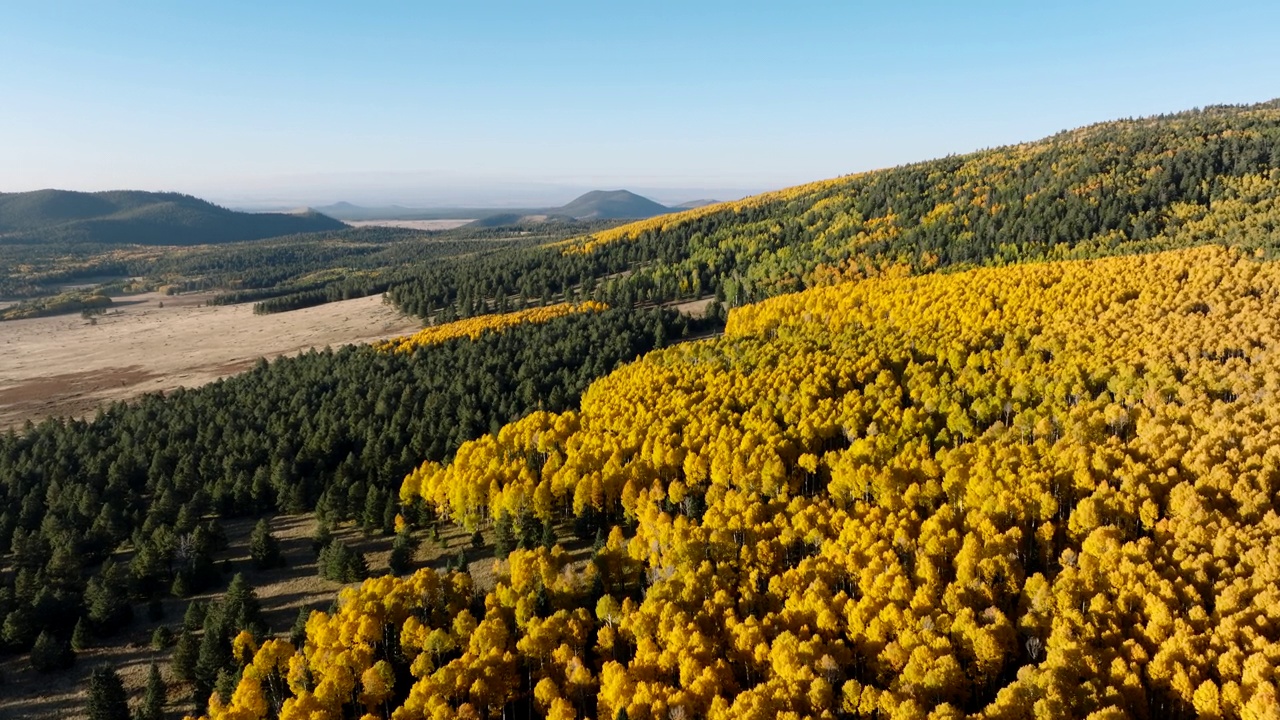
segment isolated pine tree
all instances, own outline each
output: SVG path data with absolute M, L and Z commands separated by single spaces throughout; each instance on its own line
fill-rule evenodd
M 405 533 L 400 533 L 396 538 L 393 544 L 389 560 L 389 571 L 395 575 L 402 575 L 408 572 L 411 568 L 415 547 L 413 540 Z
M 268 522 L 265 518 L 257 523 L 251 535 L 249 548 L 252 561 L 257 569 L 268 569 L 278 567 L 283 564 L 278 540 L 271 534 Z
M 89 682 L 89 694 L 87 708 L 88 720 L 130 720 L 127 696 L 119 675 L 111 668 L 101 667 L 94 670 Z

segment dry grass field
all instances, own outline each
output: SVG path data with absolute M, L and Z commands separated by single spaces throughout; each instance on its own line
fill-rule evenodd
M 473 222 L 473 219 L 437 219 L 433 220 L 377 220 L 355 221 L 344 221 L 349 225 L 356 227 L 393 227 L 429 231 L 437 231 L 454 229 Z
M 49 416 L 91 416 L 101 403 L 125 399 L 144 393 L 196 386 L 248 369 L 260 357 L 272 358 L 312 348 L 374 341 L 418 330 L 422 324 L 373 296 L 272 315 L 253 315 L 252 305 L 204 306 L 210 295 L 167 296 L 155 293 L 117 299 L 116 307 L 91 322 L 77 315 L 0 322 L 0 431 Z

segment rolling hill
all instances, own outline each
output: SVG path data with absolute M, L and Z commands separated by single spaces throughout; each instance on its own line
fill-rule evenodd
M 344 223 L 313 211 L 295 214 L 236 212 L 184 194 L 135 191 L 113 191 L 90 193 L 49 189 L 31 192 L 0 194 L 0 244 L 95 243 L 110 244 L 177 245 L 211 244 L 259 239 L 300 233 L 341 229 Z
M 547 210 L 548 215 L 560 215 L 580 219 L 641 219 L 669 213 L 673 210 L 627 190 L 615 190 L 613 191 L 591 191 L 558 208 Z

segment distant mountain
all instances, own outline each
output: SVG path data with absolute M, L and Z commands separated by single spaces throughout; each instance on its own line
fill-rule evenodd
M 586 220 L 607 219 L 642 219 L 716 202 L 699 200 L 672 209 L 627 190 L 610 191 L 591 191 L 560 207 L 548 208 L 411 208 L 395 205 L 380 207 L 365 207 L 346 202 L 340 202 L 315 208 L 315 210 L 331 217 L 348 221 L 461 219 L 475 219 L 475 226 L 494 227 L 539 222 L 551 219 L 563 220 L 572 219 Z
M 700 199 L 683 203 L 676 205 L 670 206 L 672 210 L 689 210 L 720 203 L 722 201 L 709 199 Z
M 626 190 L 604 191 L 597 190 L 589 192 L 558 208 L 545 210 L 546 214 L 571 217 L 577 219 L 643 219 L 672 212 L 671 208 L 661 205 L 649 199 Z
M 251 240 L 300 233 L 340 229 L 346 226 L 337 220 L 313 211 L 305 211 L 293 214 L 236 212 L 185 194 L 135 191 L 112 191 L 91 193 L 57 190 L 41 190 L 21 193 L 0 193 L 0 244 L 33 244 L 54 242 L 162 245 L 195 245 Z

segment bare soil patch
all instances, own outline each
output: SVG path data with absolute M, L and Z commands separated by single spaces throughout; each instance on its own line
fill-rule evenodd
M 91 416 L 100 404 L 131 398 L 144 393 L 194 387 L 248 369 L 259 359 L 292 354 L 311 348 L 375 341 L 420 330 L 422 324 L 374 296 L 272 315 L 253 315 L 252 305 L 206 306 L 207 294 L 172 296 L 150 293 L 121 300 L 113 310 L 90 321 L 77 315 L 27 319 L 0 323 L 0 431 L 51 416 Z

